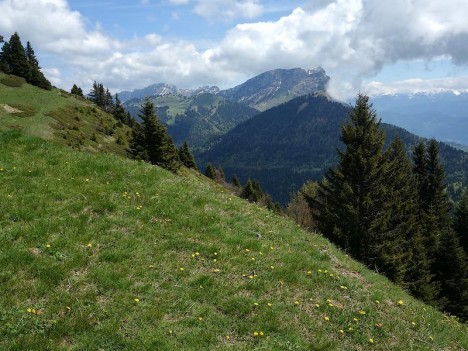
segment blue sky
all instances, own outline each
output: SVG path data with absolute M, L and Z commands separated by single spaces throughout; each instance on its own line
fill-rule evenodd
M 67 90 L 75 83 L 88 90 L 94 80 L 98 80 L 115 92 L 140 88 L 156 82 L 172 83 L 182 87 L 197 87 L 203 85 L 217 85 L 224 88 L 233 86 L 269 69 L 322 66 L 331 77 L 330 94 L 341 99 L 348 99 L 361 90 L 370 94 L 386 93 L 468 89 L 468 23 L 464 14 L 468 13 L 468 2 L 464 0 L 297 0 L 287 1 L 267 0 L 141 0 L 132 2 L 120 0 L 0 0 L 0 33 L 8 38 L 16 30 L 24 40 L 31 40 L 46 75 L 54 84 Z

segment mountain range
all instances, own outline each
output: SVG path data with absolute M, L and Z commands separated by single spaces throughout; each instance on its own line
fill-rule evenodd
M 351 107 L 331 98 L 327 94 L 319 93 L 302 96 L 257 115 L 236 127 L 224 135 L 218 144 L 211 149 L 198 155 L 198 162 L 201 167 L 209 162 L 217 165 L 221 165 L 228 179 L 235 173 L 243 183 L 249 178 L 259 181 L 266 191 L 272 195 L 273 199 L 284 204 L 289 201 L 291 193 L 295 192 L 308 180 L 320 180 L 329 167 L 333 167 L 337 161 L 336 148 L 342 145 L 339 138 L 341 126 L 347 118 Z M 449 183 L 454 184 L 468 184 L 468 153 L 453 148 L 444 143 L 440 143 L 441 158 L 444 163 Z M 397 135 L 402 139 L 409 149 L 418 141 L 419 137 L 393 125 L 383 123 L 387 138 L 387 145 Z
M 372 101 L 379 115 L 384 122 L 396 125 L 406 129 L 411 132 L 424 137 L 431 138 L 455 144 L 463 144 L 459 147 L 468 146 L 468 92 L 461 93 L 450 91 L 436 93 L 427 93 L 384 95 L 373 97 Z
M 252 117 L 261 111 L 292 99 L 298 96 L 325 90 L 329 79 L 322 68 L 316 68 L 311 70 L 298 69 L 280 69 L 266 72 L 234 88 L 226 90 L 221 90 L 217 87 L 201 87 L 197 89 L 180 89 L 173 85 L 163 83 L 155 84 L 143 89 L 132 92 L 123 92 L 119 95 L 127 109 L 133 117 L 139 120 L 139 110 L 144 100 L 147 96 L 154 102 L 157 115 L 168 127 L 169 132 L 177 144 L 187 141 L 196 152 L 201 152 L 210 148 L 218 142 L 221 136 L 240 123 Z

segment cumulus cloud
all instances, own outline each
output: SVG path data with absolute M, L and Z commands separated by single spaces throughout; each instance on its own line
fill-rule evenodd
M 225 34 L 224 39 L 208 48 L 201 50 L 192 43 L 180 40 L 170 42 L 155 33 L 129 41 L 115 40 L 98 27 L 91 28 L 81 14 L 70 9 L 66 0 L 15 0 L 0 0 L 0 33 L 7 35 L 17 30 L 23 38 L 33 42 L 36 51 L 60 58 L 75 68 L 73 74 L 67 78 L 61 68 L 61 84 L 68 84 L 71 80 L 87 85 L 92 79 L 100 80 L 114 90 L 135 88 L 163 81 L 187 87 L 209 84 L 217 84 L 225 87 L 270 69 L 299 67 L 310 68 L 321 65 L 331 77 L 330 90 L 335 97 L 344 98 L 355 95 L 356 91 L 363 88 L 362 84 L 377 73 L 386 65 L 409 60 L 429 61 L 443 57 L 458 65 L 468 65 L 468 23 L 465 18 L 468 8 L 467 0 L 395 0 L 391 1 L 371 0 L 323 0 L 311 2 L 274 21 L 238 24 Z M 210 0 L 192 0 L 196 12 L 208 18 L 216 17 L 233 18 L 253 18 L 265 11 L 259 0 L 227 0 L 222 2 Z M 404 84 L 414 87 L 427 84 L 414 81 L 403 81 L 387 88 L 375 81 L 365 87 L 374 90 L 401 89 Z M 447 79 L 429 82 L 427 86 L 442 85 L 459 87 L 462 83 Z M 190 0 L 167 0 L 174 4 L 186 4 Z
M 263 13 L 263 7 L 259 0 L 226 0 L 222 1 L 216 0 L 198 0 L 194 10 L 195 13 L 211 21 L 220 19 L 229 21 L 238 17 L 251 19 L 257 17 Z
M 447 91 L 462 92 L 468 91 L 468 76 L 462 76 L 458 77 L 451 77 L 435 79 L 412 79 L 397 81 L 385 84 L 381 82 L 374 81 L 364 84 L 362 91 L 372 96 L 379 95 L 385 95 L 390 94 L 405 93 L 409 94 L 421 92 L 430 92 L 435 93 Z

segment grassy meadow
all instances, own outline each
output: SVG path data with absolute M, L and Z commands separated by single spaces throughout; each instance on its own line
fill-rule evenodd
M 12 130 L 0 133 L 0 231 L 0 350 L 466 350 L 468 346 L 468 327 L 414 299 L 383 277 L 368 270 L 345 255 L 319 235 L 305 232 L 289 220 L 233 196 L 221 187 L 199 175 L 186 170 L 176 176 L 157 167 L 107 154 L 81 152 L 38 138 L 26 135 L 24 131 Z

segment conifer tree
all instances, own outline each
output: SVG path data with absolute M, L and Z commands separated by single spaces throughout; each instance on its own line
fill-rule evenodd
M 15 32 L 11 37 L 9 43 L 7 47 L 8 52 L 5 53 L 6 61 L 8 65 L 8 73 L 24 78 L 28 81 L 30 73 L 30 67 L 25 53 L 25 49 L 22 44 L 19 35 Z
M 115 104 L 112 113 L 114 117 L 117 121 L 119 121 L 124 124 L 128 124 L 128 118 L 127 113 L 121 102 L 119 97 L 117 93 L 115 96 Z
M 46 90 L 51 90 L 53 85 L 48 81 L 40 70 L 39 62 L 35 55 L 35 53 L 29 41 L 28 42 L 25 51 L 27 60 L 29 64 L 29 72 L 28 77 L 25 77 L 28 82 L 36 86 Z
M 225 175 L 223 170 L 220 164 L 216 170 L 216 181 L 221 184 L 225 183 Z
M 448 312 L 456 315 L 463 320 L 468 320 L 468 272 L 467 259 L 464 251 L 460 245 L 458 237 L 453 230 L 448 230 L 440 237 L 440 244 L 436 259 L 436 277 L 440 286 L 440 293 L 436 304 Z
M 132 138 L 127 152 L 129 157 L 146 161 L 169 170 L 175 173 L 180 167 L 180 161 L 178 155 L 177 149 L 174 144 L 172 139 L 167 133 L 165 128 L 156 117 L 154 110 L 154 105 L 147 97 L 141 109 L 139 117 L 142 119 L 142 124 L 136 124 L 133 128 Z
M 10 51 L 8 42 L 5 42 L 3 46 L 2 45 L 2 49 L 0 52 L 0 71 L 8 74 L 10 73 L 10 69 L 8 63 L 8 56 Z
M 138 123 L 135 123 L 132 128 L 132 137 L 129 143 L 129 146 L 127 152 L 128 157 L 132 159 L 146 161 L 144 162 L 149 162 L 149 159 L 146 144 L 145 134 L 144 134 L 142 125 Z
M 460 243 L 464 250 L 466 255 L 468 252 L 468 191 L 466 188 L 460 200 L 457 205 L 455 212 L 454 221 L 454 229 L 458 235 L 460 240 Z
M 74 84 L 70 92 L 72 92 L 70 93 L 78 96 L 83 97 L 84 97 L 82 89 L 75 84 Z
M 382 180 L 385 182 L 386 200 L 383 204 L 383 210 L 380 217 L 375 220 L 383 230 L 381 234 L 381 239 L 376 241 L 373 245 L 373 251 L 376 258 L 375 263 L 378 269 L 386 275 L 393 281 L 402 286 L 406 286 L 406 281 L 408 265 L 411 258 L 411 252 L 408 246 L 413 237 L 420 234 L 421 230 L 418 218 L 419 209 L 417 199 L 418 195 L 415 186 L 416 183 L 412 171 L 412 164 L 407 155 L 405 147 L 400 138 L 396 137 L 388 149 L 385 153 L 388 163 L 388 167 L 385 175 Z
M 232 185 L 236 187 L 237 188 L 241 188 L 241 185 L 239 180 L 237 176 L 237 175 L 234 174 L 231 181 Z
M 205 171 L 204 175 L 209 178 L 215 180 L 216 178 L 216 171 L 214 167 L 211 163 L 208 163 L 208 164 Z
M 188 142 L 184 142 L 182 146 L 180 147 L 178 151 L 179 153 L 179 157 L 183 165 L 187 167 L 187 168 L 191 168 L 196 170 L 197 168 L 196 164 L 195 159 L 187 143 Z
M 139 117 L 143 120 L 143 131 L 145 139 L 146 150 L 148 155 L 148 161 L 151 163 L 173 171 L 176 171 L 180 165 L 180 162 L 176 148 L 171 137 L 167 133 L 165 128 L 157 118 L 156 118 L 154 105 L 148 97 L 141 108 Z
M 389 218 L 384 212 L 386 191 L 383 180 L 389 164 L 383 154 L 383 148 L 385 135 L 367 96 L 359 94 L 353 109 L 350 114 L 350 119 L 342 128 L 341 139 L 346 147 L 344 152 L 338 150 L 339 163 L 337 168 L 329 171 L 320 185 L 316 199 L 308 199 L 315 209 L 313 213 L 323 234 L 342 246 L 354 256 L 370 265 L 374 265 L 376 259 L 374 250 L 375 244 L 382 239 L 382 233 L 386 226 L 382 221 L 382 217 Z

